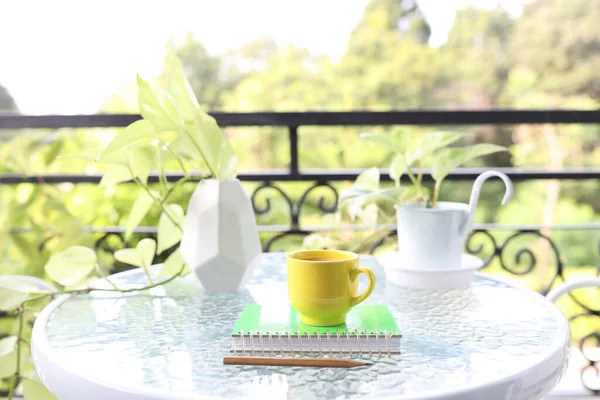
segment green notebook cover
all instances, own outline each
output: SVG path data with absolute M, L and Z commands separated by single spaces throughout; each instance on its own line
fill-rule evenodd
M 344 335 L 348 334 L 364 336 L 371 335 L 393 335 L 390 337 L 401 337 L 401 332 L 387 306 L 383 305 L 364 305 L 355 307 L 348 313 L 345 324 L 328 327 L 316 327 L 300 323 L 297 312 L 290 306 L 285 307 L 263 306 L 255 304 L 245 306 L 232 332 L 232 336 L 237 337 L 244 335 L 261 333 L 265 334 L 269 333 L 286 335 L 290 333 L 294 335 L 306 336 L 314 334 L 337 334 Z

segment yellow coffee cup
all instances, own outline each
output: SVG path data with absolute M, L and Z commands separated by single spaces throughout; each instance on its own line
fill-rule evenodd
M 288 278 L 288 294 L 292 306 L 300 315 L 300 322 L 308 325 L 319 326 L 330 326 L 342 324 L 351 308 L 365 300 L 373 292 L 376 282 L 376 277 L 370 269 L 363 267 L 359 267 L 359 256 L 352 252 L 332 250 L 315 250 L 313 251 L 300 251 L 287 256 Z M 361 273 L 365 274 L 369 281 L 368 287 L 362 294 L 358 295 L 358 278 Z

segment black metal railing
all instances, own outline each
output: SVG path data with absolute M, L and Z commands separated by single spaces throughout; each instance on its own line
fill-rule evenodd
M 304 126 L 366 126 L 417 125 L 422 126 L 544 124 L 600 124 L 600 112 L 569 110 L 500 110 L 496 111 L 414 111 L 392 112 L 318 112 L 270 113 L 212 113 L 222 127 L 259 126 L 286 127 L 289 140 L 290 163 L 287 169 L 238 174 L 241 181 L 259 182 L 250 195 L 256 215 L 263 215 L 271 210 L 273 194 L 283 200 L 289 220 L 286 225 L 260 225 L 261 232 L 268 235 L 263 238 L 264 251 L 279 250 L 278 243 L 284 238 L 305 236 L 313 232 L 332 228 L 302 226 L 300 222 L 305 204 L 318 191 L 317 209 L 324 213 L 335 212 L 339 194 L 333 182 L 354 180 L 360 170 L 303 170 L 299 164 L 299 154 L 302 150 L 300 132 Z M 560 249 L 547 232 L 562 229 L 600 230 L 600 223 L 589 223 L 546 227 L 531 225 L 506 226 L 490 224 L 476 225 L 466 243 L 467 252 L 483 256 L 487 268 L 494 262 L 503 270 L 516 276 L 537 274 L 538 260 L 532 248 L 513 246 L 520 239 L 528 235 L 546 244 L 546 262 L 550 265 L 538 290 L 545 295 L 555 282 L 566 279 L 561 253 L 570 249 Z M 141 117 L 137 115 L 110 114 L 105 115 L 26 116 L 0 114 L 0 129 L 40 129 L 124 127 Z M 509 168 L 498 168 L 515 181 L 542 180 L 600 180 L 600 168 L 573 168 L 557 170 Z M 22 183 L 99 183 L 101 175 L 66 174 L 58 175 L 26 176 L 15 174 L 0 175 L 0 184 L 11 185 Z M 124 229 L 119 227 L 98 227 L 88 229 L 98 235 L 96 245 L 110 251 L 127 246 L 124 236 Z M 600 310 L 571 293 L 571 298 L 583 311 L 569 317 L 571 321 L 581 318 L 600 317 Z M 479 168 L 464 168 L 451 173 L 446 180 L 452 181 L 473 181 L 484 169 Z M 295 197 L 286 192 L 280 182 L 309 182 L 308 188 Z M 591 381 L 582 374 L 582 381 L 585 387 L 596 394 L 600 393 L 600 383 L 597 378 Z M 154 227 L 139 227 L 136 232 L 143 237 L 157 234 Z M 600 332 L 592 332 L 581 340 L 580 347 L 596 338 L 600 342 Z M 600 362 L 582 352 L 589 363 L 587 370 L 600 368 Z M 491 233 L 500 230 L 511 232 L 501 240 Z M 170 181 L 181 179 L 182 174 L 172 173 L 166 177 Z M 379 239 L 369 248 L 372 253 L 384 241 Z M 148 182 L 158 182 L 157 176 L 151 174 Z M 424 180 L 431 181 L 429 172 L 425 171 Z M 381 180 L 391 180 L 385 171 Z M 600 265 L 595 273 L 600 276 Z M 13 234 L 22 234 L 18 229 Z M 600 257 L 600 242 L 597 252 Z M 395 235 L 391 227 L 390 236 Z M 199 180 L 201 175 L 192 180 Z

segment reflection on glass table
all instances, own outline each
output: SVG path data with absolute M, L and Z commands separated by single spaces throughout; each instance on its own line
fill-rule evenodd
M 285 256 L 279 253 L 263 254 L 261 264 L 244 290 L 236 293 L 205 294 L 191 275 L 144 293 L 119 294 L 95 292 L 89 295 L 57 299 L 42 312 L 35 324 L 32 343 L 35 365 L 42 380 L 59 399 L 176 399 L 215 398 L 277 398 L 300 399 L 324 398 L 489 399 L 534 399 L 543 397 L 555 386 L 566 368 L 571 333 L 566 319 L 549 301 L 535 293 L 519 289 L 483 275 L 477 275 L 470 289 L 449 291 L 409 290 L 386 282 L 382 267 L 371 256 L 362 256 L 361 264 L 374 269 L 378 281 L 375 291 L 364 304 L 387 304 L 402 331 L 401 356 L 373 356 L 374 366 L 351 369 L 323 369 L 292 367 L 224 366 L 221 360 L 230 350 L 232 329 L 245 304 L 283 304 L 288 303 Z M 135 270 L 113 276 L 120 285 L 136 286 L 144 282 L 144 272 Z

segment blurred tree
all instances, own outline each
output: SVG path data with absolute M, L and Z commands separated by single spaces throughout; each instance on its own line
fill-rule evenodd
M 342 94 L 341 109 L 368 109 L 373 110 L 417 108 L 436 105 L 436 89 L 443 80 L 443 61 L 436 51 L 427 45 L 430 29 L 422 14 L 414 1 L 400 0 L 372 0 L 366 7 L 363 17 L 351 34 L 346 51 L 337 70 L 338 84 Z
M 349 52 L 354 52 L 364 54 L 370 52 L 376 53 L 379 49 L 370 46 L 376 41 L 377 34 L 385 34 L 391 32 L 404 36 L 408 35 L 424 45 L 428 42 L 430 34 L 430 28 L 425 19 L 422 13 L 414 0 L 371 0 L 366 7 L 362 18 L 351 35 L 348 48 Z
M 509 41 L 512 33 L 513 21 L 504 10 L 498 7 L 492 10 L 469 8 L 457 12 L 454 24 L 449 33 L 447 43 L 442 47 L 441 51 L 451 67 L 447 69 L 451 82 L 448 88 L 448 105 L 452 108 L 480 109 L 487 110 L 497 108 L 501 102 L 501 96 L 505 87 L 510 68 L 508 59 Z M 477 141 L 493 143 L 509 146 L 513 144 L 510 136 L 511 128 L 496 126 L 477 126 L 475 130 Z M 490 166 L 511 166 L 511 158 L 509 153 L 498 153 L 485 157 L 486 164 Z
M 177 53 L 180 58 L 187 76 L 200 104 L 209 110 L 221 109 L 222 104 L 222 97 L 224 89 L 223 79 L 221 75 L 221 62 L 220 58 L 211 56 L 203 45 L 194 39 L 192 33 L 188 32 L 182 45 L 176 46 L 172 44 L 170 45 L 176 49 Z
M 265 111 L 269 110 L 286 111 L 301 111 L 330 108 L 335 101 L 333 75 L 329 59 L 325 57 L 313 57 L 308 50 L 292 46 L 287 47 L 268 52 L 268 57 L 263 68 L 252 71 L 241 81 L 239 85 L 231 94 L 227 103 L 227 107 L 240 111 Z
M 245 59 L 259 68 L 249 72 L 236 88 L 227 96 L 226 109 L 240 111 L 301 111 L 335 109 L 339 102 L 335 96 L 335 82 L 331 63 L 327 57 L 314 57 L 308 50 L 292 46 L 276 49 L 270 41 L 253 43 L 240 50 L 245 53 Z M 289 162 L 288 139 L 282 128 L 247 128 L 244 134 L 233 137 L 235 145 L 247 150 L 242 156 L 241 163 L 249 166 L 254 169 L 262 167 L 270 168 L 283 167 Z M 260 139 L 256 141 L 256 136 L 247 133 L 260 133 Z M 315 153 L 307 151 L 307 155 Z M 311 144 L 308 148 L 314 149 Z
M 278 46 L 274 37 L 269 35 L 260 36 L 238 48 L 228 51 L 221 57 L 222 61 L 222 70 L 226 77 L 226 81 L 237 83 L 247 75 L 250 71 L 259 71 L 265 69 L 268 61 L 272 55 L 278 51 Z
M 15 101 L 6 88 L 1 85 L 0 86 L 0 111 L 10 111 L 15 112 L 17 111 L 17 107 Z
M 188 33 L 182 45 L 172 45 L 176 50 L 181 60 L 191 84 L 200 103 L 210 110 L 222 110 L 227 102 L 226 98 L 251 72 L 264 70 L 270 57 L 278 50 L 274 37 L 270 36 L 261 36 L 236 49 L 230 50 L 223 55 L 211 56 L 203 45 L 194 39 L 191 33 Z
M 595 99 L 600 99 L 600 76 L 598 72 L 600 65 L 600 2 L 581 0 L 537 0 L 526 5 L 522 16 L 517 20 L 512 38 L 512 60 L 516 65 L 527 68 L 535 73 L 537 90 L 566 95 L 585 93 Z
M 452 83 L 454 104 L 467 108 L 488 109 L 496 107 L 509 73 L 508 50 L 512 30 L 513 22 L 506 12 L 500 8 L 489 10 L 469 8 L 457 12 L 454 24 L 448 35 L 448 40 L 441 50 L 455 68 L 450 69 Z

